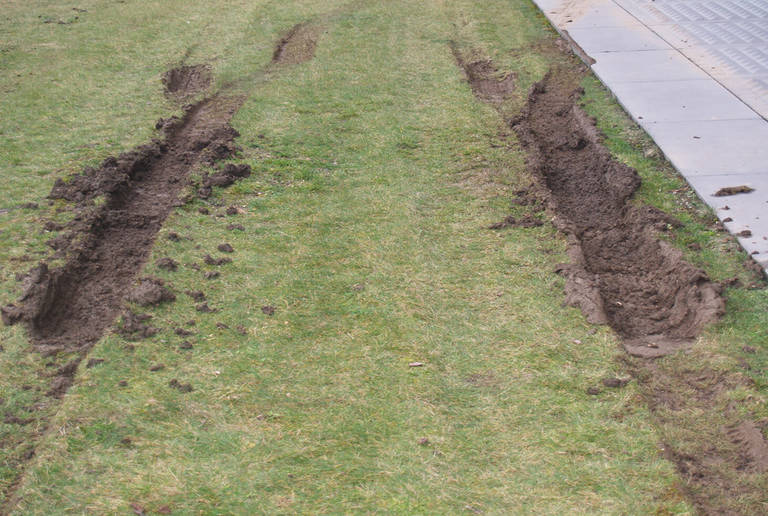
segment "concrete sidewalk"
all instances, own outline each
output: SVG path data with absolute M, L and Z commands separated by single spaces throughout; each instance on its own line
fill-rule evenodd
M 558 31 L 573 42 L 598 77 L 613 93 L 632 118 L 648 132 L 671 162 L 732 233 L 736 234 L 743 247 L 768 271 L 768 0 L 534 0 Z M 753 192 L 720 197 L 713 195 L 722 188 L 742 185 L 754 188 Z

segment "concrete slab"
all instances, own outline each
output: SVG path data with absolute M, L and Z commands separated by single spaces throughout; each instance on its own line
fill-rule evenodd
M 657 50 L 622 52 L 611 52 L 590 56 L 597 61 L 592 66 L 593 70 L 602 80 L 610 85 L 620 82 L 644 82 L 665 80 L 670 81 L 701 79 L 709 78 L 702 70 L 685 58 L 677 50 L 670 49 L 668 50 Z
M 611 0 L 583 0 L 574 2 L 565 2 L 556 15 L 557 22 L 564 29 L 569 31 L 576 28 L 585 29 L 604 27 L 625 27 L 633 25 L 640 25 L 636 19 L 624 9 L 616 4 Z
M 608 27 L 590 28 L 568 27 L 568 32 L 573 39 L 579 42 L 580 47 L 593 58 L 592 54 L 608 52 L 656 50 L 665 50 L 670 47 L 665 41 L 640 25 L 625 27 Z
M 643 125 L 651 123 L 677 121 L 728 120 L 751 119 L 759 119 L 758 114 L 732 95 L 719 84 L 709 79 L 698 80 L 647 82 L 616 82 L 612 88 L 614 93 L 627 111 Z
M 760 118 L 750 120 L 734 120 L 663 122 L 644 125 L 644 127 L 677 169 L 686 177 L 708 175 L 759 174 L 768 172 L 768 123 Z

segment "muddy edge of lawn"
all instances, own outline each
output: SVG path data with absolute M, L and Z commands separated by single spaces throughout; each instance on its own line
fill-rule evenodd
M 686 329 L 668 336 L 656 328 L 649 334 L 655 338 L 635 344 L 653 350 L 668 345 L 686 348 L 685 352 L 650 358 L 622 357 L 623 367 L 637 379 L 661 435 L 665 454 L 676 466 L 697 509 L 707 513 L 760 513 L 765 483 L 766 453 L 761 428 L 765 423 L 761 395 L 765 387 L 762 379 L 763 362 L 759 316 L 753 316 L 748 308 L 763 285 L 757 273 L 737 270 L 744 259 L 729 237 L 714 225 L 711 216 L 659 158 L 641 156 L 637 148 L 655 151 L 589 77 L 585 80 L 587 110 L 598 117 L 598 125 L 608 136 L 607 144 L 615 156 L 640 169 L 644 185 L 634 184 L 622 194 L 626 201 L 639 185 L 638 201 L 632 209 L 642 210 L 642 202 L 667 210 L 671 218 L 652 211 L 642 223 L 683 251 L 690 262 L 707 269 L 714 278 L 727 284 L 728 309 L 724 321 L 706 331 L 703 339 L 694 339 L 708 319 L 680 316 Z M 473 91 L 481 101 L 491 103 L 513 127 L 520 124 L 519 112 L 526 93 L 514 88 L 514 73 L 504 71 L 508 56 L 474 34 L 458 32 L 452 40 L 452 52 L 463 66 Z M 541 225 L 531 205 L 547 205 L 551 215 L 562 215 L 546 190 L 546 177 L 535 172 L 533 187 L 517 191 L 514 209 L 521 210 L 495 226 L 498 231 Z M 55 342 L 57 354 L 47 358 L 46 369 L 53 373 L 40 376 L 64 389 L 50 389 L 45 393 L 54 398 L 64 393 L 84 354 L 111 322 L 107 321 L 84 348 L 80 345 L 73 356 L 71 346 Z M 273 51 L 273 62 L 297 63 L 315 53 L 312 34 L 318 34 L 315 26 L 300 23 L 288 32 Z M 570 74 L 560 93 L 569 112 L 577 108 L 578 97 L 572 94 L 580 79 L 579 64 L 549 42 L 517 50 L 542 52 L 552 61 L 556 72 Z M 40 404 L 41 419 L 6 415 L 6 423 L 21 427 L 35 425 L 39 434 L 46 432 L 45 416 L 55 409 L 47 403 Z M 554 142 L 578 152 L 600 147 L 597 137 L 585 140 Z M 603 314 L 626 342 L 637 342 L 638 334 L 614 322 L 618 319 L 603 308 Z M 190 74 L 169 75 L 166 84 L 170 95 L 183 91 Z M 164 301 L 161 283 L 137 286 L 152 299 Z M 122 324 L 134 324 L 140 333 L 152 327 L 140 314 L 131 314 Z M 221 245 L 222 256 L 205 262 L 213 273 L 232 248 Z M 718 290 L 691 267 L 687 280 Z M 692 300 L 707 302 L 715 314 L 722 310 L 712 298 L 693 293 Z M 589 298 L 593 308 L 599 300 L 615 303 L 623 292 Z M 194 291 L 190 291 L 200 313 L 214 310 Z M 217 182 L 202 176 L 195 193 L 206 198 L 205 188 Z M 32 457 L 34 438 L 18 444 L 29 451 L 21 453 L 24 460 Z M 45 319 L 33 310 L 30 317 L 34 337 L 36 322 Z M 153 242 L 151 237 L 144 255 L 138 254 L 136 268 L 143 263 Z M 568 234 L 585 233 L 589 228 L 572 230 L 556 222 Z M 589 387 L 594 395 L 611 386 L 607 384 Z M 545 81 L 532 92 L 545 93 L 549 84 Z M 260 309 L 270 317 L 276 308 L 266 305 Z M 302 41 L 292 45 L 291 36 L 300 34 Z M 177 389 L 184 390 L 188 384 L 176 380 Z M 49 290 L 41 289 L 42 297 L 50 300 Z M 84 199 L 90 184 L 78 191 Z M 582 128 L 592 123 L 579 118 Z M 164 215 L 152 231 L 159 231 Z M 179 327 L 176 334 L 193 331 Z M 88 362 L 87 367 L 99 366 L 98 361 Z M 223 169 L 218 177 L 227 182 Z M 746 329 L 740 333 L 734 328 L 739 325 Z M 114 165 L 110 161 L 99 172 Z M 164 263 L 172 270 L 173 260 Z M 31 205 L 24 208 L 33 212 L 36 208 Z M 22 318 L 21 312 L 7 312 Z M 53 342 L 46 335 L 43 344 Z M 505 137 L 514 144 L 510 133 Z M 86 225 L 93 228 L 93 218 Z

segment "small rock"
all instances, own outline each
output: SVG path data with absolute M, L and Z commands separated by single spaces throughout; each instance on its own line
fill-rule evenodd
M 424 363 L 420 362 L 412 362 L 407 365 L 412 368 L 418 367 L 421 367 L 425 365 Z
M 165 365 L 161 363 L 159 364 L 157 364 L 150 367 L 150 371 L 155 372 L 165 369 Z
M 219 277 L 220 276 L 220 272 L 218 271 L 209 271 L 205 273 L 205 279 L 214 279 Z

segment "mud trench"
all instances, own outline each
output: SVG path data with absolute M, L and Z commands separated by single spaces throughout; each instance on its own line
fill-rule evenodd
M 658 366 L 654 359 L 692 346 L 704 326 L 721 318 L 725 308 L 721 285 L 710 281 L 704 272 L 683 260 L 682 253 L 658 237 L 680 223 L 659 210 L 630 201 L 642 182 L 636 171 L 614 160 L 602 144 L 595 124 L 577 104 L 583 92 L 579 85 L 587 69 L 572 63 L 555 68 L 531 88 L 521 115 L 504 121 L 514 130 L 527 155 L 527 165 L 535 181 L 534 189 L 554 216 L 554 224 L 567 238 L 570 263 L 559 265 L 557 272 L 565 277 L 566 304 L 580 308 L 590 322 L 610 325 L 620 338 L 627 353 L 626 365 L 638 381 L 659 426 L 680 424 L 675 411 L 706 408 L 720 412 L 722 393 L 746 382 L 740 375 L 693 370 L 681 376 L 678 371 Z M 698 445 L 697 454 L 683 453 L 665 446 L 666 457 L 675 464 L 686 485 L 683 489 L 699 511 L 708 514 L 739 514 L 732 507 L 733 499 L 750 491 L 759 500 L 759 490 L 742 474 L 768 471 L 768 447 L 759 429 L 750 421 L 739 420 L 734 409 L 731 424 L 710 426 L 705 447 L 699 441 L 704 435 L 690 436 L 690 442 Z M 502 104 L 509 80 L 487 60 L 478 60 L 450 45 L 455 58 L 477 98 L 494 106 L 503 118 Z M 516 225 L 504 222 L 490 227 L 496 229 Z

